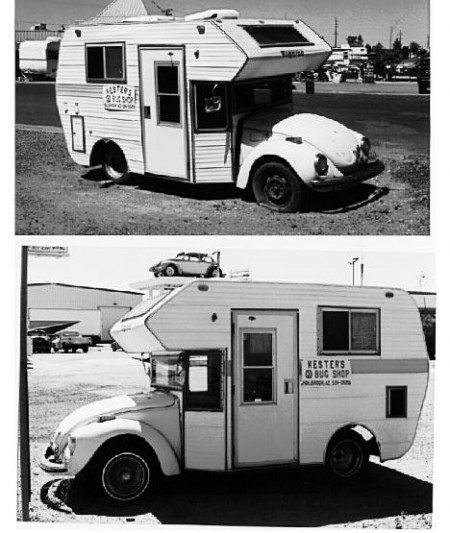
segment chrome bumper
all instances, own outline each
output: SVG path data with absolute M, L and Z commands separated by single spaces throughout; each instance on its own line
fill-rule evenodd
M 372 178 L 380 174 L 385 168 L 385 164 L 378 160 L 368 164 L 351 174 L 336 178 L 337 177 L 325 178 L 314 178 L 309 184 L 312 189 L 316 191 L 325 192 L 343 190 L 351 187 L 358 183 Z
M 60 473 L 68 471 L 64 462 L 60 458 L 56 458 L 53 450 L 51 446 L 48 446 L 40 460 L 39 466 L 46 472 L 56 472 Z

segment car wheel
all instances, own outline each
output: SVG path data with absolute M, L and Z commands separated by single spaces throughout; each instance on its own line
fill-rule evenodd
M 68 347 L 64 347 L 64 353 L 68 353 L 69 352 L 69 348 Z
M 265 205 L 274 211 L 283 212 L 295 212 L 303 209 L 305 190 L 304 184 L 291 168 L 279 162 L 267 162 L 258 167 L 254 174 L 252 182 L 253 190 L 257 203 Z
M 175 265 L 169 265 L 165 267 L 164 271 L 164 275 L 170 277 L 176 276 L 178 273 L 178 271 Z
M 83 352 L 86 353 L 88 352 L 88 347 L 86 346 L 85 345 L 82 349 Z
M 102 165 L 103 172 L 107 178 L 118 184 L 124 184 L 130 181 L 131 175 L 126 158 L 121 149 L 115 143 L 111 143 L 107 146 L 106 151 L 105 158 Z
M 212 267 L 209 271 L 207 275 L 207 277 L 214 278 L 219 278 L 223 276 L 221 269 L 218 267 Z
M 54 352 L 57 353 L 59 352 L 59 349 L 58 348 L 54 346 L 53 349 Z
M 359 475 L 364 469 L 368 462 L 368 455 L 366 443 L 359 435 L 353 432 L 346 432 L 333 438 L 328 447 L 326 458 L 326 465 L 334 476 L 338 478 L 353 478 Z
M 101 488 L 108 499 L 115 501 L 126 502 L 135 501 L 144 495 L 150 488 L 154 486 L 160 475 L 160 470 L 156 460 L 151 453 L 142 446 L 134 444 L 118 443 L 118 445 L 111 446 L 103 457 L 97 464 L 97 477 L 101 482 Z

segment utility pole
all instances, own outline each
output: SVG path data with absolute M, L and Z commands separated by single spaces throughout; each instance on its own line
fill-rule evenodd
M 355 257 L 350 261 L 347 263 L 352 266 L 352 284 L 354 287 L 355 283 L 355 264 L 359 259 L 359 257 Z
M 334 43 L 334 47 L 337 48 L 337 44 L 338 30 L 338 20 L 336 16 L 335 19 L 335 28 L 334 37 L 335 35 Z

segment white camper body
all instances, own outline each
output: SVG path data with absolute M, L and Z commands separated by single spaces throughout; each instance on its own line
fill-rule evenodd
M 124 397 L 93 404 L 73 413 L 60 426 L 56 435 L 59 454 L 65 454 L 69 472 L 75 474 L 84 469 L 103 446 L 118 435 L 143 437 L 154 452 L 165 475 L 174 475 L 185 469 L 220 471 L 278 465 L 328 464 L 339 477 L 349 477 L 358 473 L 369 454 L 378 455 L 382 461 L 402 457 L 413 442 L 428 382 L 428 360 L 419 313 L 415 303 L 408 293 L 395 289 L 239 281 L 193 280 L 157 298 L 144 301 L 116 324 L 110 333 L 125 350 L 149 355 L 153 393 L 145 397 Z M 76 442 L 75 449 L 68 451 L 68 433 Z
M 19 46 L 19 68 L 23 75 L 28 78 L 46 78 L 55 79 L 57 74 L 59 50 L 61 41 L 61 38 L 48 38 L 45 40 L 39 40 L 23 41 Z
M 76 163 L 85 166 L 102 165 L 107 177 L 121 184 L 129 179 L 130 173 L 143 174 L 192 183 L 235 183 L 241 190 L 252 184 L 253 174 L 263 163 L 278 162 L 289 168 L 297 183 L 322 191 L 345 187 L 374 176 L 382 170 L 381 162 L 368 160 L 369 146 L 365 137 L 333 121 L 307 113 L 292 115 L 292 77 L 296 72 L 317 69 L 332 51 L 328 44 L 301 20 L 259 20 L 238 18 L 238 13 L 231 10 L 216 10 L 179 19 L 172 17 L 136 17 L 117 23 L 73 26 L 66 31 L 62 43 L 56 88 L 57 102 L 69 152 Z M 287 179 L 274 178 L 269 187 L 260 186 L 256 193 L 258 201 L 269 195 L 275 209 L 286 203 L 287 188 L 299 189 Z M 270 110 L 264 115 L 254 114 L 261 109 Z

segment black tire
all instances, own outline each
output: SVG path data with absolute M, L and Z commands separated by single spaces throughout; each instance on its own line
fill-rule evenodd
M 68 347 L 64 347 L 64 353 L 68 353 L 69 352 L 69 348 Z
M 125 155 L 119 147 L 113 143 L 110 143 L 106 148 L 105 158 L 102 165 L 103 173 L 105 174 L 106 178 L 118 184 L 123 184 L 128 183 L 131 179 L 131 175 Z
M 223 277 L 223 275 L 221 269 L 218 267 L 214 267 L 210 268 L 207 274 L 207 277 L 210 278 L 218 278 Z
M 83 352 L 86 353 L 88 352 L 88 346 L 83 346 L 82 349 Z
M 145 445 L 134 443 L 119 442 L 107 447 L 101 458 L 97 458 L 94 473 L 103 493 L 108 499 L 117 503 L 117 501 L 125 503 L 138 500 L 146 494 L 156 483 L 160 475 L 159 465 L 150 450 L 146 449 Z
M 176 266 L 172 264 L 170 264 L 166 266 L 164 270 L 164 276 L 170 277 L 177 276 L 178 274 L 178 270 Z
M 59 350 L 57 347 L 53 346 L 53 350 L 56 354 L 57 352 L 58 354 Z
M 326 455 L 326 466 L 334 477 L 341 479 L 348 479 L 358 477 L 365 469 L 368 463 L 369 454 L 366 443 L 360 435 L 352 431 L 348 431 L 334 437 L 329 443 Z
M 275 211 L 282 212 L 290 212 L 303 211 L 305 202 L 305 186 L 301 180 L 290 167 L 275 161 L 273 162 L 267 162 L 258 167 L 253 176 L 252 182 L 252 186 L 255 197 L 258 204 L 263 204 Z

